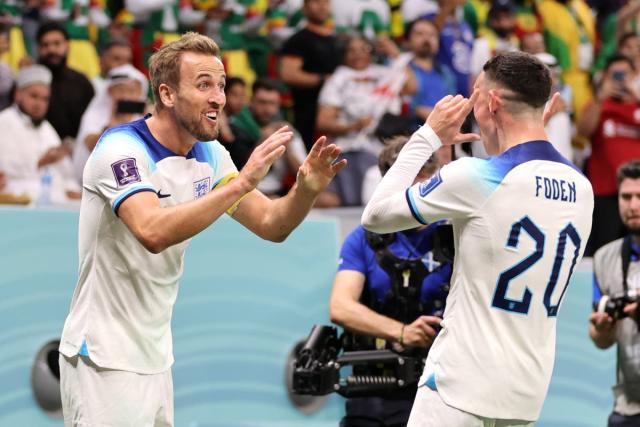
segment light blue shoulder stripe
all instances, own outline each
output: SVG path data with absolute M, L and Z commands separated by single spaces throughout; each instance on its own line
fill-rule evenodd
M 145 153 L 150 172 L 154 172 L 156 169 L 156 163 L 149 151 L 147 146 L 133 130 L 125 127 L 121 127 L 105 132 L 98 142 L 91 155 L 92 156 L 96 155 L 107 147 L 115 150 L 114 146 L 119 146 L 126 150 L 128 146 L 133 148 Z M 122 153 L 126 155 L 125 152 Z

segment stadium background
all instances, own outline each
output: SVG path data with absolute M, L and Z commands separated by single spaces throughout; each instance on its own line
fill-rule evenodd
M 328 324 L 328 299 L 342 236 L 359 216 L 356 209 L 337 216 L 332 212 L 314 213 L 284 244 L 274 245 L 262 241 L 228 218 L 219 221 L 193 240 L 185 260 L 186 268 L 173 318 L 174 348 L 175 422 L 178 427 L 327 427 L 336 425 L 343 411 L 341 398 L 333 394 L 317 412 L 306 415 L 295 408 L 288 399 L 284 378 L 288 354 L 298 341 L 305 338 L 314 323 Z M 59 337 L 77 275 L 77 212 L 0 208 L 0 233 L 2 237 L 0 269 L 0 426 L 62 426 L 62 419 L 47 414 L 36 405 L 31 383 L 31 371 L 38 352 L 47 343 Z M 556 363 L 549 394 L 537 427 L 594 427 L 602 425 L 612 407 L 610 385 L 614 382 L 615 350 L 602 351 L 595 348 L 587 334 L 587 318 L 590 310 L 592 273 L 589 261 L 584 261 L 572 280 L 559 315 Z

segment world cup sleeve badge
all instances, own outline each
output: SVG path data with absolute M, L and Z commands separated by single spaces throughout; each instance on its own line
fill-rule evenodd
M 119 188 L 124 187 L 134 182 L 140 182 L 141 178 L 136 164 L 136 159 L 132 158 L 127 158 L 115 162 L 111 164 L 111 167 L 118 186 Z
M 193 186 L 194 192 L 194 199 L 197 199 L 207 194 L 211 189 L 211 182 L 210 177 L 207 177 L 202 179 L 195 182 L 194 182 Z

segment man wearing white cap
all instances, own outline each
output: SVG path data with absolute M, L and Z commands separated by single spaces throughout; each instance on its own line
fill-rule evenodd
M 82 117 L 76 143 L 72 157 L 73 161 L 73 174 L 77 182 L 81 184 L 84 167 L 87 160 L 102 133 L 109 128 L 141 118 L 148 88 L 148 82 L 145 76 L 131 64 L 124 64 L 111 69 L 106 76 L 107 89 L 103 96 L 96 96 L 91 102 Z M 135 107 L 138 102 L 140 110 L 132 111 L 131 107 Z
M 45 66 L 33 65 L 22 69 L 17 75 L 14 104 L 0 113 L 0 127 L 2 134 L 0 141 L 0 170 L 6 177 L 4 188 L 0 188 L 0 192 L 16 195 L 27 195 L 33 202 L 40 196 L 41 184 L 41 175 L 46 168 L 53 177 L 51 198 L 60 203 L 66 199 L 68 186 L 61 168 L 68 152 L 61 144 L 60 138 L 52 126 L 45 118 L 49 104 L 52 74 Z

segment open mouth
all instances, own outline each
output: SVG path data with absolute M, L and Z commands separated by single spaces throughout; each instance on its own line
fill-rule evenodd
M 214 124 L 217 123 L 217 119 L 218 113 L 214 111 L 213 112 L 209 112 L 204 114 L 205 117 L 209 122 Z

